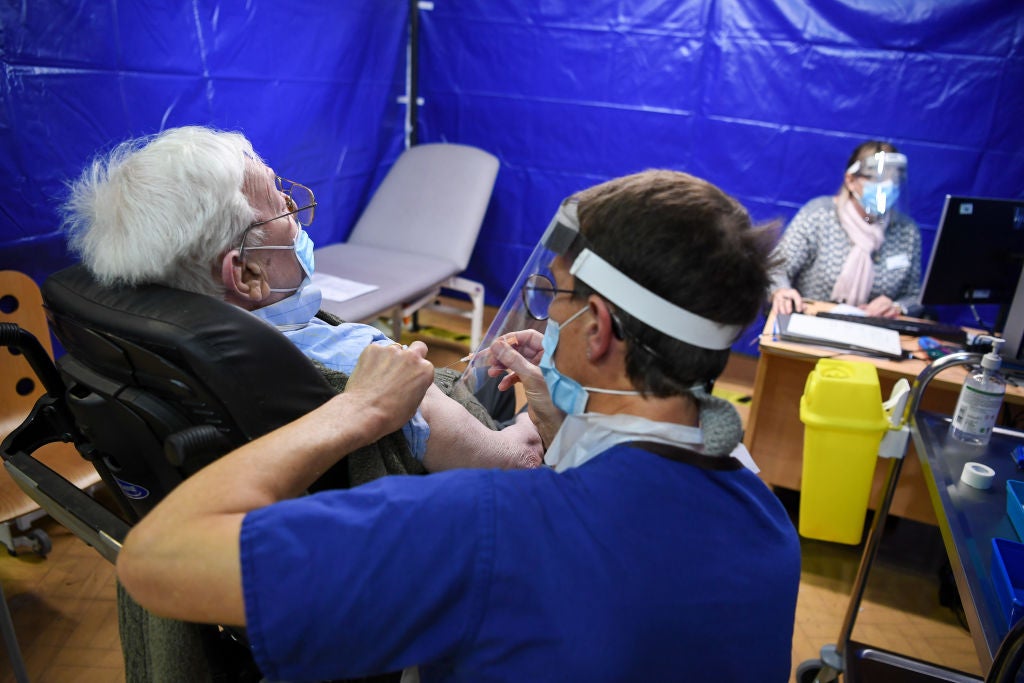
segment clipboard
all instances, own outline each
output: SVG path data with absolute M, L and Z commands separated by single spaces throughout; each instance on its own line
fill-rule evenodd
M 779 314 L 776 319 L 776 327 L 778 336 L 781 340 L 821 345 L 899 360 L 903 359 L 903 350 L 900 343 L 900 337 L 897 331 L 870 325 L 803 314 Z

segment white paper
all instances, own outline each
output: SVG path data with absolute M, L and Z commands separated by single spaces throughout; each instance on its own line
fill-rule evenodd
M 781 338 L 797 341 L 829 345 L 869 352 L 874 351 L 898 358 L 902 352 L 899 333 L 894 330 L 841 320 L 798 314 L 779 317 Z
M 856 306 L 848 304 L 838 304 L 828 311 L 831 313 L 846 315 L 866 316 L 865 311 Z
M 318 272 L 314 272 L 311 282 L 320 289 L 324 299 L 337 302 L 343 302 L 373 291 L 379 289 L 377 285 L 362 283 Z

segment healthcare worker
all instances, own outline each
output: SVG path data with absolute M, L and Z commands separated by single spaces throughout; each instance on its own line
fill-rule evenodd
M 345 392 L 300 420 L 228 454 L 182 484 L 130 532 L 118 562 L 119 578 L 142 606 L 178 619 L 245 626 L 261 672 L 270 680 L 317 680 L 407 669 L 425 681 L 788 681 L 800 558 L 796 534 L 780 502 L 739 458 L 739 421 L 728 405 L 707 395 L 707 386 L 723 370 L 732 341 L 759 311 L 768 283 L 769 234 L 753 228 L 744 207 L 706 181 L 675 171 L 650 171 L 605 182 L 565 201 L 553 219 L 523 281 L 522 308 L 547 328 L 503 333 L 475 358 L 477 367 L 522 382 L 548 445 L 548 468 L 514 471 L 464 469 L 420 477 L 388 477 L 354 489 L 298 497 L 320 471 L 354 448 L 399 425 L 414 409 L 432 375 L 423 344 L 366 348 Z
M 921 271 L 921 236 L 917 225 L 906 212 L 906 182 L 907 158 L 887 142 L 870 140 L 859 145 L 848 159 L 841 187 L 835 195 L 818 197 L 805 204 L 793 218 L 773 253 L 777 266 L 773 271 L 771 301 L 773 309 L 783 314 L 803 311 L 804 299 L 842 303 L 858 307 L 867 315 L 892 318 L 919 310 Z

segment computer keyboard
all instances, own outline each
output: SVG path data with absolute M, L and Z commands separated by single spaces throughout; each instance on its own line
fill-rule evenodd
M 967 344 L 967 334 L 961 327 L 949 324 L 878 317 L 860 316 L 853 314 L 818 312 L 817 316 L 869 325 L 894 330 L 904 335 L 933 337 L 958 344 Z

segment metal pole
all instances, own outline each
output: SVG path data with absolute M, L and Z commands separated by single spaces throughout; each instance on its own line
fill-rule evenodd
M 415 146 L 418 142 L 418 112 L 419 28 L 419 0 L 409 0 L 409 41 L 407 49 L 408 68 L 407 73 L 407 97 L 408 95 L 406 128 L 407 134 L 407 147 Z
M 29 681 L 23 658 L 17 640 L 11 615 L 1 587 L 0 585 L 0 631 L 2 631 L 16 683 L 28 683 Z

